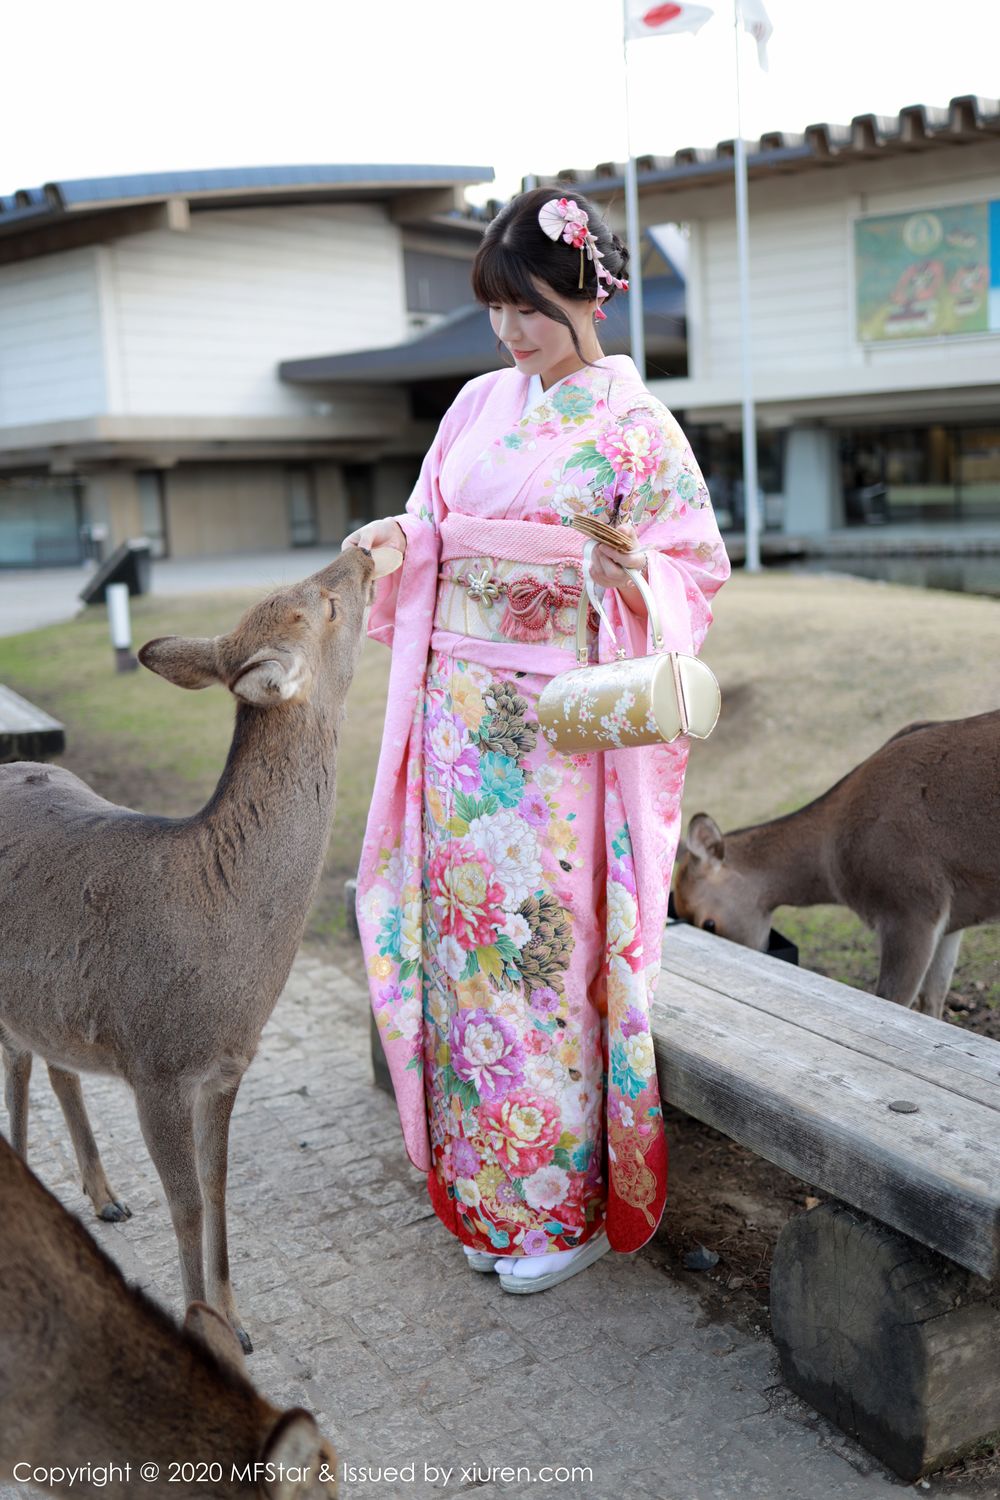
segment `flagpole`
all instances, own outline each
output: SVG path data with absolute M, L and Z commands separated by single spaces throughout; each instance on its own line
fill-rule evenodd
M 629 286 L 628 296 L 631 354 L 641 379 L 645 381 L 646 375 L 641 259 L 642 255 L 636 164 L 632 152 L 628 68 L 628 49 L 626 16 L 623 2 L 623 51 L 627 161 L 625 179 L 626 215 L 626 238 L 630 253 L 627 275 Z
M 745 572 L 759 572 L 761 568 L 758 512 L 757 505 L 758 488 L 755 413 L 752 379 L 748 215 L 748 186 L 746 152 L 742 132 L 739 15 L 739 0 L 734 0 L 734 38 L 735 42 L 737 125 L 735 148 L 735 177 L 741 336 L 742 420 L 745 527 Z

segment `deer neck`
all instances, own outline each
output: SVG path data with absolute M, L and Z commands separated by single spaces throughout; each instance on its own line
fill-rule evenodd
M 726 860 L 742 870 L 757 883 L 761 907 L 769 912 L 782 905 L 803 906 L 838 901 L 829 872 L 828 847 L 828 822 L 822 802 L 810 805 L 784 818 L 726 835 Z
M 134 1477 L 140 1464 L 153 1458 L 159 1465 L 159 1475 L 142 1486 L 147 1500 L 176 1500 L 178 1485 L 170 1482 L 171 1459 L 190 1464 L 198 1481 L 183 1486 L 183 1493 L 202 1496 L 224 1493 L 260 1493 L 256 1486 L 231 1483 L 231 1467 L 252 1465 L 260 1454 L 263 1438 L 279 1416 L 246 1381 L 227 1372 L 190 1345 L 181 1344 L 175 1332 L 166 1337 L 156 1328 L 143 1330 L 148 1337 L 138 1337 L 132 1350 L 118 1359 L 114 1380 L 95 1386 L 89 1402 L 73 1430 L 64 1432 L 60 1461 L 82 1465 L 94 1458 L 95 1431 L 121 1464 L 131 1463 Z M 149 1369 L 156 1369 L 160 1382 L 150 1398 L 137 1400 L 137 1393 L 149 1389 Z M 222 1464 L 223 1484 L 207 1483 L 216 1477 L 207 1466 Z
M 201 843 L 220 860 L 220 877 L 253 868 L 255 852 L 266 858 L 272 879 L 280 873 L 283 854 L 294 864 L 296 873 L 309 885 L 325 851 L 334 806 L 336 755 L 340 713 L 330 706 L 309 703 L 264 710 L 243 703 L 238 706 L 232 744 L 214 796 L 193 822 Z

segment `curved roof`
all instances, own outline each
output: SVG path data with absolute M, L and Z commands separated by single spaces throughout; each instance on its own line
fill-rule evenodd
M 444 165 L 347 164 L 320 165 L 307 164 L 172 171 L 55 181 L 0 196 L 0 229 L 41 225 L 77 213 L 91 213 L 164 202 L 179 196 L 200 207 L 331 198 L 389 198 L 421 190 L 458 187 L 493 181 L 492 167 Z

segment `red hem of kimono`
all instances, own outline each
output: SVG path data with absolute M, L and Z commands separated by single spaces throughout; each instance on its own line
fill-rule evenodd
M 606 1230 L 612 1249 L 622 1253 L 634 1252 L 643 1246 L 655 1233 L 665 1206 L 668 1154 L 666 1136 L 661 1127 L 659 1140 L 646 1158 L 646 1167 L 656 1175 L 657 1193 L 648 1214 L 624 1202 L 611 1185 L 604 1219 L 591 1226 L 581 1245 L 602 1229 Z M 461 1243 L 488 1253 L 493 1247 L 484 1243 L 475 1245 L 461 1233 L 461 1220 L 452 1198 L 432 1168 L 426 1174 L 427 1188 L 432 1208 L 443 1225 Z M 505 1254 L 520 1254 L 515 1246 Z
M 656 1231 L 665 1208 L 668 1170 L 668 1147 L 665 1132 L 661 1124 L 657 1141 L 645 1157 L 645 1166 L 654 1175 L 656 1187 L 655 1197 L 645 1210 L 636 1208 L 622 1199 L 615 1189 L 615 1172 L 609 1173 L 607 1217 L 606 1227 L 610 1244 L 614 1250 L 625 1253 L 636 1251 L 651 1239 Z
M 462 1244 L 485 1253 L 517 1257 L 524 1253 L 516 1246 L 500 1251 L 485 1241 L 484 1237 L 477 1237 L 479 1243 L 473 1243 L 461 1234 L 461 1219 L 455 1207 L 454 1199 L 450 1196 L 435 1171 L 426 1172 L 428 1194 L 435 1214 L 449 1232 Z M 574 1248 L 579 1248 L 607 1226 L 602 1218 L 588 1227 L 586 1235 Z

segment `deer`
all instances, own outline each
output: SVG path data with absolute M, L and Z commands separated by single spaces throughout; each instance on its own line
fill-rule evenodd
M 131 1213 L 107 1179 L 86 1112 L 79 1074 L 91 1071 L 123 1078 L 133 1091 L 143 1138 L 163 1187 L 178 1244 L 185 1305 L 205 1300 L 225 1316 L 248 1353 L 253 1344 L 241 1324 L 230 1279 L 225 1210 L 229 1124 L 240 1083 L 291 969 L 321 872 L 334 812 L 337 745 L 345 699 L 361 649 L 376 565 L 371 552 L 352 546 L 325 569 L 251 607 L 230 634 L 211 638 L 160 637 L 145 644 L 138 654 L 142 665 L 185 690 L 223 684 L 237 701 L 233 739 L 217 787 L 203 809 L 185 819 L 146 815 L 112 804 L 63 767 L 21 762 L 0 767 L 0 1030 L 11 1145 L 27 1160 L 28 1087 L 33 1053 L 42 1056 L 68 1126 L 86 1193 L 100 1219 L 119 1222 Z
M 52 1493 L 141 1495 L 149 1500 L 171 1500 L 177 1496 L 260 1496 L 270 1500 L 326 1500 L 336 1494 L 336 1455 L 305 1408 L 278 1410 L 249 1382 L 240 1344 L 226 1321 L 206 1303 L 191 1304 L 181 1328 L 139 1288 L 130 1286 L 115 1263 L 4 1140 L 0 1139 L 0 1482 L 31 1483 Z
M 724 834 L 707 813 L 692 816 L 676 864 L 674 899 L 678 918 L 752 948 L 766 950 L 773 911 L 780 905 L 840 904 L 851 909 L 876 933 L 880 949 L 876 995 L 940 1020 L 965 929 L 1000 919 L 1000 710 L 951 721 L 923 721 L 907 725 L 816 800 L 783 817 Z

